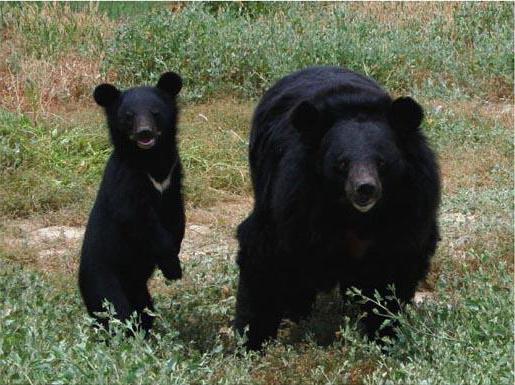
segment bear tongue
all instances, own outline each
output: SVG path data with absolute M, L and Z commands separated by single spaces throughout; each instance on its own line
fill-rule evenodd
M 141 139 L 137 140 L 137 146 L 143 149 L 148 149 L 152 147 L 155 143 L 155 139 L 153 138 L 144 138 L 146 139 Z

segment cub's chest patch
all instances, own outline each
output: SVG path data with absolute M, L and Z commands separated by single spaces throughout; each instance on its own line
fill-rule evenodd
M 168 189 L 170 185 L 171 175 L 170 173 L 162 182 L 158 182 L 149 174 L 147 174 L 152 184 L 156 189 L 158 192 L 162 194 L 164 191 Z
M 361 239 L 357 236 L 355 232 L 351 230 L 346 230 L 344 237 L 344 250 L 346 255 L 354 259 L 361 259 L 369 249 L 372 244 L 372 240 Z
M 170 187 L 172 173 L 177 163 L 177 161 L 175 161 L 173 165 L 171 167 L 169 172 L 167 176 L 163 181 L 159 182 L 158 182 L 148 173 L 147 175 L 150 181 L 156 190 L 161 194 L 165 191 Z

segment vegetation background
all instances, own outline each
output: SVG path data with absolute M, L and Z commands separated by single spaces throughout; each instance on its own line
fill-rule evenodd
M 512 3 L 160 3 L 0 3 L 0 279 L 0 379 L 7 384 L 437 384 L 510 384 L 514 383 L 513 320 L 513 104 L 514 52 Z M 341 65 L 373 77 L 395 95 L 413 95 L 426 109 L 424 128 L 441 161 L 444 190 L 441 219 L 443 237 L 428 278 L 421 286 L 414 303 L 400 319 L 399 341 L 385 354 L 358 334 L 358 315 L 335 294 L 320 296 L 313 318 L 298 325 L 285 324 L 278 341 L 269 345 L 264 354 L 245 353 L 230 331 L 236 280 L 234 228 L 252 206 L 246 158 L 247 138 L 252 110 L 265 89 L 288 72 L 314 64 Z M 157 273 L 151 284 L 156 301 L 158 318 L 153 337 L 125 340 L 119 334 L 104 344 L 105 333 L 91 330 L 75 284 L 81 235 L 110 149 L 103 116 L 90 97 L 93 87 L 106 80 L 123 87 L 154 82 L 162 71 L 171 69 L 181 73 L 186 82 L 181 101 L 180 148 L 185 168 L 188 227 L 182 255 L 186 278 L 170 285 Z M 121 332 L 133 325 L 117 325 Z

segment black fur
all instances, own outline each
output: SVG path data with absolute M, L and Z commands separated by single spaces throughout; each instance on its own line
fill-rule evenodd
M 95 203 L 89 218 L 82 248 L 79 275 L 79 287 L 89 314 L 104 311 L 103 303 L 105 299 L 113 304 L 118 318 L 125 321 L 134 311 L 141 317 L 141 325 L 146 331 L 152 327 L 152 317 L 142 310 L 146 308 L 153 310 L 152 300 L 147 287 L 147 282 L 157 265 L 168 279 L 180 279 L 182 274 L 178 256 L 184 232 L 185 221 L 181 187 L 182 169 L 176 142 L 176 125 L 178 110 L 175 99 L 183 84 L 178 74 L 165 72 L 161 77 L 156 87 L 136 87 L 123 92 L 108 84 L 99 85 L 94 92 L 94 100 L 104 108 L 114 149 L 108 161 Z M 169 188 L 160 193 L 153 185 L 149 176 L 158 182 L 164 181 L 169 174 L 170 180 Z M 99 319 L 104 325 L 106 321 Z
M 438 239 L 437 211 L 440 198 L 440 177 L 436 159 L 419 127 L 423 117 L 423 110 L 411 97 L 394 100 L 370 78 L 336 67 L 316 67 L 299 71 L 283 78 L 264 94 L 255 112 L 250 136 L 249 157 L 255 200 L 253 212 L 239 225 L 237 236 L 240 247 L 237 261 L 240 271 L 235 326 L 240 333 L 249 325 L 248 348 L 258 349 L 266 338 L 275 338 L 280 320 L 286 317 L 296 320 L 309 314 L 317 292 L 331 289 L 339 284 L 343 294 L 351 286 L 360 288 L 365 295 L 372 296 L 375 289 L 383 296 L 389 294 L 387 286 L 394 283 L 397 297 L 405 304 L 412 299 L 418 282 L 426 276 Z M 362 198 L 354 196 L 365 179 L 374 193 L 362 199 L 377 199 L 376 205 L 366 212 L 360 211 L 352 204 Z M 365 332 L 372 338 L 384 319 L 372 312 L 372 305 L 363 306 L 368 313 L 364 321 Z M 380 335 L 392 334 L 392 327 L 380 330 Z M 394 301 L 388 303 L 393 312 L 400 310 Z

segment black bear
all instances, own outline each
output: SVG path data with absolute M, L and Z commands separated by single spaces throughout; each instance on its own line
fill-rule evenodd
M 236 330 L 241 333 L 249 326 L 247 348 L 259 349 L 265 339 L 275 337 L 282 318 L 297 320 L 309 314 L 317 292 L 330 290 L 338 285 L 343 294 L 351 287 L 357 287 L 365 296 L 372 296 L 376 290 L 383 296 L 392 297 L 389 289 L 394 285 L 398 301 L 390 300 L 386 304 L 393 313 L 413 298 L 417 284 L 426 275 L 439 238 L 437 215 L 440 198 L 440 180 L 438 164 L 420 128 L 424 110 L 412 99 L 404 96 L 394 100 L 374 81 L 354 72 L 336 67 L 312 67 L 287 75 L 266 92 L 257 107 L 253 118 L 249 147 L 250 170 L 255 200 L 253 211 L 238 227 L 239 252 L 237 262 L 240 270 L 235 321 Z M 373 311 L 373 304 L 369 301 L 364 307 L 367 314 L 363 320 L 365 331 L 371 338 L 393 334 L 393 326 L 382 328 L 384 319 Z
M 122 91 L 109 84 L 102 84 L 96 87 L 93 95 L 96 103 L 104 108 L 112 144 L 114 149 L 107 163 L 99 190 L 87 225 L 82 248 L 79 272 L 79 287 L 89 314 L 107 327 L 105 320 L 97 316 L 97 312 L 104 311 L 103 302 L 107 300 L 113 304 L 118 319 L 126 321 L 135 311 L 140 319 L 141 327 L 147 331 L 151 328 L 153 319 L 144 309 L 153 310 L 152 299 L 146 286 L 157 265 L 167 279 L 179 279 L 183 275 L 178 257 L 184 232 L 185 223 L 184 208 L 181 190 L 182 169 L 176 142 L 178 108 L 176 104 L 176 96 L 182 88 L 182 80 L 176 73 L 168 72 L 161 75 L 155 87 L 137 87 Z

